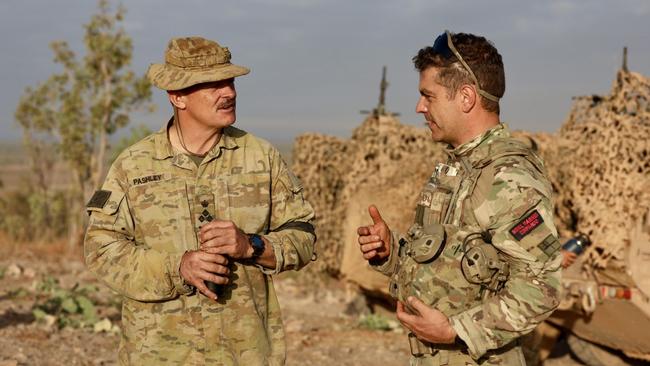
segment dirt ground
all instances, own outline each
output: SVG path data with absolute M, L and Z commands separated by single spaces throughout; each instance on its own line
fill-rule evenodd
M 37 285 L 48 275 L 58 279 L 60 288 L 72 288 L 76 283 L 80 285 L 98 284 L 82 263 L 80 247 L 70 253 L 57 244 L 41 245 L 9 245 L 4 242 L 0 249 L 0 365 L 116 365 L 116 348 L 119 342 L 119 312 L 115 295 L 101 285 L 93 297 L 100 319 L 108 319 L 113 326 L 112 331 L 96 332 L 91 326 L 82 329 L 69 327 L 61 329 L 46 321 L 36 321 L 32 313 L 33 304 L 43 300 Z M 315 281 L 312 273 L 308 276 L 300 273 L 277 276 L 276 287 L 283 311 L 288 346 L 287 365 L 408 365 L 409 352 L 405 333 L 390 312 L 383 311 L 381 317 L 390 330 L 378 330 L 376 326 L 362 326 L 360 320 L 368 309 L 364 298 L 359 296 L 350 286 L 334 280 L 321 278 Z M 577 365 L 566 352 L 546 362 L 546 366 Z

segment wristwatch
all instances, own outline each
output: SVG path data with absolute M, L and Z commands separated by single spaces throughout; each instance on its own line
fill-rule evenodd
M 264 252 L 265 248 L 265 243 L 261 236 L 256 234 L 249 234 L 249 242 L 253 249 L 252 259 L 256 259 L 257 258 Z

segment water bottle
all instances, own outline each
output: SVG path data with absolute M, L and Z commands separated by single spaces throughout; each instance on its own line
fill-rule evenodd
M 563 244 L 562 249 L 575 253 L 576 255 L 580 255 L 591 243 L 590 239 L 586 234 L 580 233 Z

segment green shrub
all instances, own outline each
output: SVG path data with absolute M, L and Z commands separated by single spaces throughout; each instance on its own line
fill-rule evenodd
M 0 217 L 4 217 L 0 222 L 0 229 L 12 239 L 18 241 L 29 241 L 41 238 L 56 238 L 64 236 L 67 232 L 69 211 L 65 192 L 61 191 L 50 192 L 46 196 L 33 190 L 27 183 L 24 188 L 10 192 L 0 198 Z
M 387 331 L 395 328 L 395 324 L 385 317 L 379 314 L 369 314 L 361 317 L 358 324 L 362 328 L 373 330 L 380 330 Z
M 43 320 L 48 315 L 55 316 L 57 325 L 60 329 L 68 326 L 78 328 L 93 326 L 98 320 L 95 304 L 91 299 L 91 294 L 97 292 L 97 287 L 92 285 L 79 287 L 77 283 L 70 289 L 65 289 L 60 286 L 58 279 L 47 275 L 36 287 L 37 295 L 38 299 L 32 309 L 32 313 L 37 321 Z

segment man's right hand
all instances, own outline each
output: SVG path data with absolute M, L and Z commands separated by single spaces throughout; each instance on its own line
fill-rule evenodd
M 562 258 L 562 262 L 561 266 L 564 268 L 567 268 L 575 262 L 577 257 L 577 254 L 573 252 L 563 249 L 561 249 Z
M 390 253 L 391 237 L 390 229 L 382 218 L 378 210 L 375 205 L 370 205 L 368 208 L 369 214 L 373 221 L 373 225 L 363 226 L 358 228 L 358 242 L 360 245 L 360 249 L 365 259 L 371 261 L 375 261 L 382 260 L 388 257 Z
M 217 299 L 217 295 L 206 287 L 205 281 L 209 281 L 218 284 L 227 284 L 229 281 L 228 276 L 230 272 L 228 265 L 228 259 L 223 255 L 204 252 L 199 250 L 188 251 L 182 256 L 180 267 L 180 273 L 183 279 L 188 283 L 194 286 L 202 293 L 208 297 L 215 300 Z

